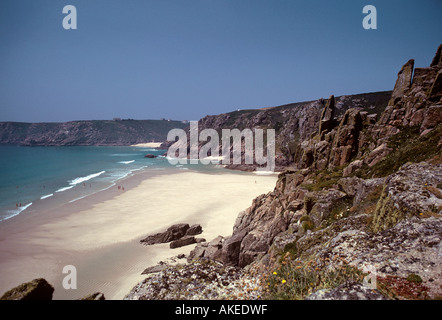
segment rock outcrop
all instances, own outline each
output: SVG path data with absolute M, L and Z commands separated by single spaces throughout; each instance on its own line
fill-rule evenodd
M 203 231 L 201 225 L 197 224 L 190 226 L 187 224 L 178 224 L 170 226 L 165 232 L 163 232 L 151 235 L 139 241 L 147 245 L 151 245 L 161 243 L 165 243 L 170 242 L 170 248 L 173 249 L 184 246 L 199 242 L 204 242 L 206 239 L 198 239 L 193 236 L 200 234 Z
M 78 300 L 105 300 L 105 298 L 104 294 L 100 292 L 95 292 L 97 293 L 90 294 Z
M 440 77 L 442 65 L 440 46 L 429 68 L 414 68 L 414 60 L 408 61 L 400 71 L 393 92 L 385 103 L 386 108 L 364 108 L 354 99 L 346 106 L 347 97 L 330 97 L 327 102 L 322 99 L 299 108 L 295 107 L 242 112 L 206 117 L 199 122 L 201 128 L 227 125 L 240 128 L 245 126 L 267 128 L 279 123 L 276 111 L 282 116 L 277 138 L 280 173 L 274 190 L 253 200 L 252 205 L 238 215 L 231 235 L 218 237 L 207 243 L 199 243 L 188 257 L 189 267 L 197 266 L 204 261 L 227 268 L 220 273 L 235 270 L 241 279 L 250 279 L 251 272 L 265 298 L 350 299 L 434 299 L 442 296 L 442 259 L 440 252 L 442 237 L 442 138 Z M 129 298 L 171 298 L 176 288 L 184 292 L 174 279 L 172 289 L 166 286 L 172 271 L 175 275 L 180 268 L 161 271 L 135 288 Z M 162 283 L 161 288 L 152 289 L 158 283 Z
M 312 262 L 321 270 L 330 270 L 346 265 L 362 269 L 373 266 L 377 275 L 379 290 L 373 295 L 358 284 L 324 291 L 309 298 L 344 298 L 381 299 L 386 298 L 424 299 L 442 296 L 442 281 L 440 249 L 442 237 L 442 156 L 440 100 L 433 100 L 439 95 L 440 46 L 431 67 L 413 70 L 413 60 L 408 61 L 401 70 L 388 106 L 377 121 L 366 112 L 356 108 L 347 109 L 339 121 L 331 122 L 335 102 L 329 101 L 324 107 L 318 129 L 299 143 L 301 154 L 298 169 L 288 169 L 280 174 L 274 191 L 256 198 L 250 207 L 239 214 L 231 236 L 219 237 L 208 244 L 198 245 L 190 255 L 189 260 L 199 257 L 213 259 L 228 265 L 243 267 L 260 265 L 275 268 L 282 256 L 289 256 L 303 263 Z M 416 155 L 408 150 L 422 150 L 422 155 Z M 417 163 L 406 163 L 415 158 L 424 159 Z M 414 284 L 413 277 L 422 279 L 422 283 Z
M 303 143 L 318 133 L 322 140 L 331 139 L 323 137 L 336 127 L 343 115 L 348 109 L 354 108 L 367 114 L 363 117 L 367 121 L 371 121 L 385 109 L 391 96 L 391 91 L 380 92 L 336 97 L 332 95 L 328 100 L 322 99 L 262 109 L 241 110 L 219 115 L 208 115 L 198 121 L 198 131 L 200 132 L 205 129 L 215 129 L 221 137 L 221 130 L 234 128 L 241 130 L 248 128 L 253 130 L 257 128 L 275 130 L 275 150 L 276 154 L 275 161 L 276 166 L 275 171 L 281 171 L 288 167 L 298 167 L 302 157 L 310 157 L 309 153 L 304 155 L 304 148 Z M 226 168 L 247 171 L 254 171 L 258 166 L 257 164 L 247 165 L 244 160 L 244 144 L 242 150 L 242 164 L 228 164 Z M 171 143 L 164 143 L 163 147 L 168 147 Z M 198 147 L 201 148 L 206 142 L 201 142 Z M 233 153 L 233 146 L 230 146 L 230 152 Z M 190 143 L 190 134 L 188 133 L 188 143 Z M 222 143 L 219 149 L 222 154 Z
M 222 264 L 207 260 L 200 260 L 190 264 L 176 266 L 172 265 L 165 265 L 164 269 L 154 274 L 150 274 L 145 280 L 141 282 L 132 289 L 129 294 L 124 297 L 124 300 L 205 300 L 212 299 L 216 300 L 225 299 L 257 299 L 262 292 L 258 288 L 258 283 L 256 279 L 243 277 L 243 272 L 239 267 L 223 266 Z
M 0 299 L 1 300 L 52 300 L 52 297 L 54 290 L 53 286 L 49 284 L 46 280 L 42 278 L 32 280 L 31 282 L 24 283 L 6 292 Z

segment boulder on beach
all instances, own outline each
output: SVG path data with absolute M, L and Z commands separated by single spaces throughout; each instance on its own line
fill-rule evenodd
M 94 292 L 96 293 L 90 294 L 78 300 L 105 300 L 105 297 L 103 293 L 99 292 Z
M 145 244 L 150 245 L 161 243 L 165 243 L 179 239 L 186 235 L 187 230 L 190 228 L 189 224 L 177 224 L 170 227 L 164 232 L 151 235 L 141 240 L 140 241 L 140 242 Z
M 53 286 L 49 284 L 46 280 L 42 278 L 38 278 L 26 283 L 24 283 L 6 292 L 0 299 L 1 300 L 52 300 L 52 297 L 54 290 Z
M 151 154 L 147 154 L 143 157 L 148 158 L 155 158 L 158 156 Z
M 191 226 L 190 227 L 186 232 L 186 235 L 190 236 L 195 235 L 201 234 L 202 232 L 202 228 L 200 224 L 195 224 Z
M 194 236 L 185 236 L 170 243 L 170 248 L 173 249 L 196 243 L 198 242 Z

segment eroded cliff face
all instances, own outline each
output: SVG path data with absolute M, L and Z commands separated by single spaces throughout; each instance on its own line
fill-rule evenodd
M 300 160 L 303 156 L 304 148 L 303 144 L 320 131 L 324 134 L 336 126 L 349 108 L 361 111 L 364 116 L 364 121 L 374 121 L 378 115 L 385 109 L 391 96 L 391 91 L 380 92 L 343 96 L 327 100 L 322 98 L 314 101 L 296 103 L 275 107 L 260 109 L 241 110 L 219 115 L 208 115 L 198 121 L 198 132 L 207 129 L 215 129 L 221 138 L 223 129 L 237 129 L 241 131 L 247 129 L 254 131 L 258 129 L 275 129 L 275 135 L 276 171 L 281 171 L 288 167 L 298 167 Z M 243 143 L 241 152 L 242 164 L 229 164 L 227 168 L 248 171 L 254 171 L 258 165 L 255 163 L 251 165 L 245 164 L 244 158 L 245 148 Z M 187 130 L 188 145 L 190 145 L 190 138 L 189 127 Z M 199 150 L 207 143 L 199 142 Z M 222 144 L 219 143 L 219 154 L 222 154 Z M 164 143 L 165 148 L 169 147 L 173 142 Z M 233 152 L 232 144 L 229 151 L 232 156 Z M 322 129 L 317 125 L 322 122 Z
M 379 118 L 359 108 L 347 108 L 342 116 L 335 117 L 337 103 L 333 96 L 312 108 L 324 108 L 315 118 L 316 129 L 309 126 L 302 134 L 295 131 L 285 135 L 289 140 L 296 136 L 299 150 L 285 159 L 295 164 L 281 173 L 274 191 L 256 198 L 249 208 L 239 214 L 231 236 L 218 238 L 215 242 L 200 245 L 191 253 L 189 260 L 196 258 L 214 259 L 228 265 L 243 267 L 250 266 L 281 267 L 281 258 L 287 258 L 304 263 L 314 263 L 321 272 L 349 265 L 360 270 L 368 266 L 374 267 L 384 295 L 389 298 L 433 298 L 442 295 L 442 259 L 440 254 L 442 234 L 442 139 L 441 44 L 430 67 L 413 70 L 413 60 L 408 61 L 401 70 L 388 106 Z M 300 118 L 294 116 L 291 128 L 299 128 Z M 412 283 L 414 278 L 420 279 L 417 287 Z M 415 293 L 397 289 L 407 287 Z

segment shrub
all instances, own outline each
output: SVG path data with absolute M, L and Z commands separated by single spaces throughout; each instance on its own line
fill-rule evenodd
M 265 290 L 266 294 L 263 298 L 273 300 L 303 299 L 310 294 L 321 289 L 334 288 L 348 281 L 362 282 L 364 274 L 354 266 L 344 265 L 333 271 L 324 271 L 317 267 L 316 263 L 304 263 L 300 261 L 293 261 L 287 254 L 276 270 L 269 273 L 266 282 Z
M 409 275 L 408 275 L 406 279 L 411 282 L 418 283 L 422 283 L 422 279 L 419 275 L 415 274 L 411 274 Z
M 313 230 L 315 226 L 313 222 L 311 221 L 304 221 L 302 224 L 302 226 L 304 230 L 305 231 L 309 230 Z

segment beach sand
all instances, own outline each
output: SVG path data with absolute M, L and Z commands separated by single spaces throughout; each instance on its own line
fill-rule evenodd
M 102 292 L 107 299 L 121 299 L 129 292 L 131 288 L 145 278 L 140 274 L 144 269 L 170 257 L 183 253 L 187 255 L 196 245 L 192 245 L 170 250 L 168 243 L 150 246 L 140 245 L 139 240 L 150 234 L 163 231 L 173 224 L 180 223 L 201 224 L 204 232 L 199 236 L 209 241 L 219 235 L 227 236 L 231 234 L 233 225 L 239 212 L 250 206 L 253 199 L 259 195 L 273 190 L 277 179 L 277 174 L 265 176 L 248 173 L 241 173 L 220 169 L 221 174 L 212 174 L 189 171 L 176 173 L 145 176 L 139 174 L 124 181 L 125 191 L 117 190 L 116 187 L 48 212 L 42 212 L 20 217 L 0 226 L 0 295 L 13 287 L 36 278 L 43 277 L 55 287 L 54 299 L 77 299 L 93 292 Z M 76 266 L 77 276 L 77 289 L 65 290 L 62 285 L 63 278 L 68 275 L 61 272 L 66 264 Z
M 161 142 L 149 142 L 147 143 L 141 143 L 132 145 L 130 146 L 137 147 L 154 148 L 158 148 L 163 143 Z

